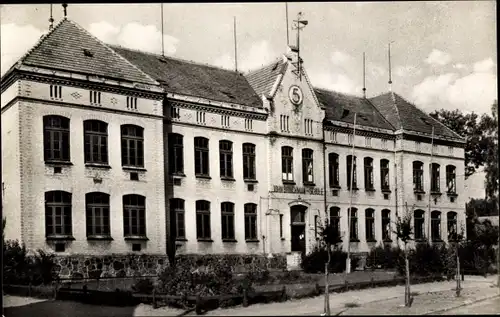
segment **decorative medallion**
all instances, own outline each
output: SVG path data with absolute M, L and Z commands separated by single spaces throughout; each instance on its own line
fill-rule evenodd
M 112 97 L 110 101 L 113 105 L 116 105 L 118 102 L 116 98 L 114 97 Z
M 288 95 L 289 95 L 289 98 L 292 103 L 293 104 L 297 106 L 302 104 L 303 99 L 303 95 L 302 91 L 299 86 L 294 85 L 290 87 Z
M 71 94 L 72 97 L 76 99 L 78 99 L 82 97 L 82 95 L 80 93 L 76 92 L 75 92 Z

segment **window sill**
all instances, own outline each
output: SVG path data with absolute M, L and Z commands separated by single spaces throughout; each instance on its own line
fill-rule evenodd
M 382 190 L 382 193 L 391 193 L 391 190 L 387 188 L 382 188 L 381 192 Z
M 386 243 L 392 243 L 393 242 L 392 239 L 391 239 L 385 238 L 387 239 L 383 239 L 383 242 Z
M 235 239 L 222 239 L 222 242 L 236 243 L 238 241 Z
M 146 172 L 147 170 L 143 167 L 126 166 L 124 166 L 122 167 L 124 171 L 135 171 Z
M 215 242 L 210 238 L 197 238 L 197 241 L 200 242 Z
M 438 191 L 431 191 L 431 195 L 435 195 L 440 196 L 442 195 L 442 193 Z
M 294 181 L 290 180 L 282 180 L 282 183 L 285 185 L 296 185 L 296 183 Z
M 60 165 L 67 166 L 71 166 L 74 164 L 69 161 L 60 161 L 52 160 L 49 160 L 45 161 L 45 164 L 51 166 L 62 166 Z
M 414 189 L 414 194 L 425 194 L 425 191 L 424 191 L 420 189 Z
M 309 186 L 313 187 L 316 186 L 315 183 L 311 182 L 304 182 L 303 185 L 305 186 Z
M 375 239 L 367 239 L 366 242 L 369 243 L 375 243 L 378 241 Z
M 360 189 L 356 187 L 353 187 L 352 190 L 354 191 L 358 191 Z M 350 188 L 349 187 L 347 188 L 350 192 L 351 188 Z
M 450 197 L 456 197 L 459 195 L 455 192 L 447 192 L 447 195 Z
M 125 236 L 124 240 L 141 240 L 148 241 L 149 239 L 144 235 L 145 236 L 139 235 L 131 235 L 129 236 Z
M 444 242 L 442 239 L 438 238 L 434 239 L 432 239 L 432 242 L 435 243 L 440 243 Z
M 114 240 L 111 236 L 107 235 L 90 235 L 92 236 L 87 236 L 87 240 L 95 240 L 110 241 Z
M 106 169 L 111 169 L 111 166 L 107 164 L 90 163 L 85 163 L 85 167 L 101 168 Z
M 330 189 L 335 190 L 339 190 L 342 188 L 338 185 L 332 185 L 331 184 Z
M 172 176 L 174 178 L 182 178 L 187 176 L 185 174 L 181 172 L 176 172 L 178 173 L 171 173 L 170 176 Z
M 175 241 L 178 242 L 184 242 L 189 241 L 187 239 L 183 237 L 178 237 L 180 238 L 176 238 Z
M 245 242 L 250 243 L 258 243 L 261 241 L 257 239 L 246 239 Z
M 350 239 L 350 242 L 353 243 L 353 242 L 356 243 L 360 242 L 360 240 L 356 238 L 354 239 Z
M 209 180 L 212 178 L 208 175 L 204 175 L 198 174 L 196 175 L 195 176 L 195 177 L 201 179 L 205 179 Z
M 259 182 L 255 179 L 244 179 L 244 182 L 247 183 L 257 183 Z
M 75 240 L 75 238 L 71 235 L 51 235 L 46 237 L 46 240 Z
M 228 177 L 221 177 L 221 180 L 224 181 L 235 182 L 236 180 L 234 178 Z
M 370 192 L 375 192 L 376 191 L 375 188 L 365 188 L 365 191 Z

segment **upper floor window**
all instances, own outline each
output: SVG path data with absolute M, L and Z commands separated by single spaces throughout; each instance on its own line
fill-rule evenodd
M 132 110 L 137 110 L 137 97 L 133 97 L 127 96 L 127 109 Z
M 452 241 L 456 239 L 458 234 L 457 219 L 457 213 L 452 211 L 451 211 L 447 213 L 447 222 L 448 238 L 449 242 L 450 240 Z
M 232 142 L 230 141 L 224 141 L 224 140 L 219 142 L 220 158 L 220 174 L 221 178 L 233 178 L 233 161 Z
M 209 176 L 209 139 L 202 137 L 196 137 L 194 138 L 195 172 L 195 176 Z
M 391 235 L 390 218 L 390 210 L 385 209 L 383 210 L 382 211 L 382 217 L 381 221 L 382 229 L 382 239 L 385 241 L 390 240 Z
M 280 128 L 282 132 L 289 132 L 289 116 L 285 115 L 280 115 Z
M 210 202 L 203 200 L 197 200 L 196 203 L 196 217 L 197 239 L 211 239 L 210 208 Z
M 366 237 L 366 241 L 375 241 L 375 221 L 374 210 L 370 208 L 365 210 L 365 217 Z
M 357 181 L 356 168 L 356 157 L 351 155 L 349 155 L 346 162 L 347 166 L 347 185 L 350 190 L 351 188 L 351 176 L 352 178 L 352 189 L 357 189 L 357 184 L 356 179 Z
M 413 180 L 414 190 L 417 191 L 423 191 L 423 163 L 419 161 L 414 161 L 413 164 Z
M 245 130 L 248 131 L 252 131 L 253 129 L 253 120 L 251 119 L 245 119 Z
M 365 137 L 365 146 L 367 147 L 371 147 L 372 145 L 372 141 L 371 137 Z
M 243 147 L 243 175 L 244 179 L 255 180 L 256 178 L 255 154 L 255 145 L 250 143 L 244 143 L 242 147 Z
M 440 165 L 436 163 L 432 163 L 431 168 L 431 191 L 435 192 L 439 192 L 440 190 Z
M 306 184 L 310 183 L 309 184 L 314 182 L 313 175 L 313 150 L 309 149 L 303 149 L 302 152 L 302 158 L 303 178 L 303 182 Z
M 350 240 L 351 242 L 356 241 L 358 241 L 358 227 L 357 208 L 351 208 L 350 211 Z
M 437 211 L 432 211 L 431 216 L 431 237 L 432 241 L 440 241 L 441 239 L 441 212 Z
M 171 106 L 170 109 L 170 113 L 171 119 L 180 119 L 180 110 L 179 108 L 175 106 Z
M 185 203 L 183 199 L 173 198 L 175 199 L 170 199 L 171 232 L 175 234 L 175 239 L 186 239 L 185 230 Z
M 416 210 L 415 212 L 414 210 L 414 236 L 415 240 L 420 240 L 424 239 L 425 236 L 424 231 L 424 211 L 420 210 Z
M 70 119 L 60 116 L 43 116 L 44 134 L 44 161 L 61 161 L 70 162 Z
M 304 122 L 304 127 L 306 136 L 307 135 L 312 135 L 313 133 L 313 120 L 309 119 L 305 119 Z
M 50 96 L 51 98 L 60 99 L 62 98 L 62 86 L 54 85 L 50 85 Z
M 373 159 L 369 157 L 365 157 L 367 158 L 364 158 L 364 171 L 365 177 L 364 182 L 365 180 L 365 189 L 369 190 L 374 189 L 373 174 Z
M 257 234 L 257 205 L 252 203 L 248 203 L 244 205 L 245 227 L 245 240 L 256 240 L 258 239 Z
M 146 197 L 139 195 L 132 194 L 128 195 L 124 195 L 123 198 L 124 236 L 146 236 Z
M 283 146 L 282 149 L 282 180 L 286 182 L 286 181 L 293 182 L 293 148 L 288 146 Z
M 234 219 L 234 203 L 230 202 L 224 202 L 222 203 L 221 204 L 221 226 L 222 240 L 234 240 L 235 238 Z
M 89 193 L 85 194 L 86 206 L 86 227 L 87 237 L 100 236 L 110 236 L 110 202 L 109 195 L 105 193 L 97 192 Z
M 328 157 L 329 165 L 329 180 L 330 188 L 334 188 L 339 187 L 339 158 L 338 154 L 334 153 L 330 153 Z
M 330 219 L 330 224 L 332 227 L 334 231 L 335 236 L 340 239 L 341 238 L 340 225 L 340 208 L 338 207 L 331 207 L 330 210 L 329 221 Z
M 72 194 L 64 191 L 50 191 L 45 193 L 45 219 L 46 237 L 61 235 L 68 236 L 72 236 Z
M 183 174 L 183 136 L 179 134 L 174 133 L 170 133 L 168 137 L 169 155 L 169 170 L 170 174 Z
M 206 123 L 205 118 L 205 112 L 203 111 L 197 111 L 196 113 L 197 115 L 196 120 L 198 124 L 204 124 Z
M 89 91 L 90 97 L 90 102 L 91 104 L 95 104 L 100 105 L 101 103 L 101 92 L 95 91 Z
M 387 159 L 383 159 L 381 160 L 380 161 L 380 168 L 381 182 L 381 186 L 382 190 L 388 190 L 390 186 L 389 177 L 389 162 Z
M 230 127 L 230 116 L 228 115 L 221 115 L 221 125 L 222 127 L 226 127 L 226 128 Z
M 84 146 L 85 158 L 85 163 L 93 163 L 108 164 L 108 147 L 107 143 L 108 137 L 108 124 L 104 122 L 96 120 L 85 120 L 84 123 L 84 138 L 85 142 Z
M 144 167 L 144 128 L 134 125 L 121 125 L 121 139 L 122 161 L 122 166 L 140 167 Z
M 451 165 L 447 165 L 446 168 L 446 174 L 447 192 L 450 193 L 456 193 L 456 170 L 455 166 Z

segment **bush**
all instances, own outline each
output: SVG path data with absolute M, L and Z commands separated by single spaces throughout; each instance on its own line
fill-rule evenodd
M 445 272 L 445 268 L 446 248 L 441 247 L 436 244 L 431 244 L 427 242 L 417 244 L 415 249 L 410 251 L 410 273 L 421 276 L 426 276 L 438 274 L 442 274 Z
M 328 259 L 328 253 L 326 249 L 316 246 L 313 251 L 306 255 L 302 256 L 301 268 L 307 273 L 320 273 L 324 272 L 325 268 L 325 264 Z M 337 273 L 344 272 L 346 268 L 347 253 L 339 249 L 337 249 L 330 252 L 331 259 L 330 257 L 329 273 Z M 359 259 L 355 257 L 351 257 L 351 267 L 353 268 L 357 266 Z
M 148 278 L 146 279 L 140 279 L 135 282 L 133 286 L 132 284 L 132 290 L 135 292 L 143 294 L 150 294 L 152 293 L 155 286 L 152 280 Z
M 366 263 L 368 267 L 373 268 L 377 268 L 379 267 L 383 269 L 394 269 L 398 267 L 398 263 L 404 256 L 403 250 L 398 247 L 392 247 L 387 245 L 383 246 L 379 245 L 371 250 L 367 258 Z

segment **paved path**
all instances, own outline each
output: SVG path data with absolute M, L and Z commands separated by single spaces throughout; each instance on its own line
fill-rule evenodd
M 500 297 L 487 300 L 464 306 L 441 313 L 441 315 L 450 315 L 473 314 L 500 314 Z

